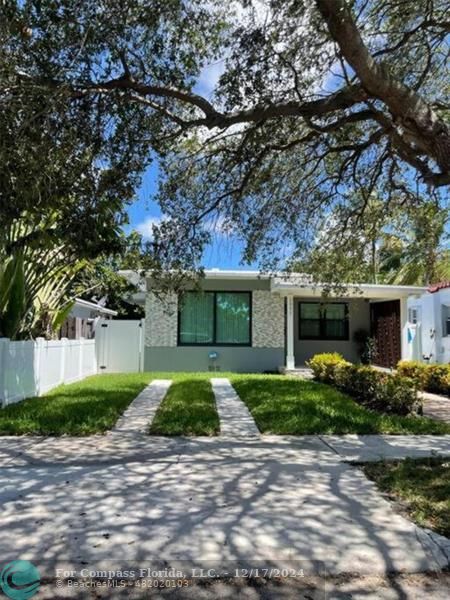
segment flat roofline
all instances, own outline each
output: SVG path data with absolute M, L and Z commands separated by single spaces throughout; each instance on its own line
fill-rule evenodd
M 281 272 L 271 273 L 254 270 L 246 270 L 208 269 L 204 271 L 205 279 L 234 279 L 271 280 L 271 287 L 273 291 L 280 290 L 278 291 L 314 289 L 319 290 L 324 288 L 326 284 L 302 282 L 295 281 L 295 278 L 299 278 L 303 275 L 300 273 L 289 273 Z M 371 290 L 379 292 L 385 290 L 402 292 L 406 294 L 419 294 L 424 293 L 429 289 L 425 286 L 410 286 L 400 285 L 357 283 L 347 283 L 343 286 L 348 289 Z M 128 270 L 122 270 L 118 273 L 124 276 L 139 276 L 138 271 Z M 145 277 L 151 277 L 151 271 L 145 272 Z
M 216 278 L 225 279 L 269 279 L 275 275 L 254 270 L 232 270 L 208 269 L 204 271 L 205 278 L 212 279 Z M 117 272 L 126 278 L 133 277 L 139 277 L 139 272 L 132 270 L 121 270 Z M 152 276 L 152 271 L 147 271 L 143 276 L 147 278 Z
M 240 278 L 247 279 L 269 279 L 274 276 L 271 274 L 253 270 L 227 270 L 213 269 L 209 269 L 204 271 L 206 278 L 236 279 Z

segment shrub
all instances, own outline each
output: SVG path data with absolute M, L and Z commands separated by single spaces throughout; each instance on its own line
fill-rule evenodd
M 427 384 L 426 389 L 431 392 L 439 394 L 450 395 L 450 365 L 427 365 L 428 373 Z
M 378 371 L 369 366 L 355 366 L 351 375 L 350 385 L 347 391 L 350 395 L 354 396 L 360 403 L 366 406 L 371 407 L 378 393 L 378 387 L 385 374 Z
M 400 361 L 397 366 L 397 373 L 403 376 L 409 377 L 413 379 L 419 389 L 439 394 L 450 395 L 450 365 L 430 365 L 414 361 Z
M 341 355 L 334 353 L 316 355 L 307 363 L 313 371 L 315 378 L 320 381 L 334 385 L 351 396 L 359 403 L 370 409 L 390 414 L 406 415 L 420 408 L 417 393 L 417 382 L 412 378 L 405 377 L 401 375 L 382 372 L 368 366 L 355 365 L 345 361 Z
M 375 395 L 371 404 L 371 408 L 386 413 L 390 413 L 400 415 L 407 415 L 413 412 L 419 412 L 421 405 L 417 395 L 417 387 L 414 380 L 394 374 L 382 374 L 376 387 Z
M 336 387 L 344 391 L 351 389 L 355 366 L 349 362 L 343 361 L 343 362 L 336 364 L 334 371 L 334 383 Z
M 417 361 L 400 361 L 397 365 L 397 372 L 399 375 L 407 377 L 413 379 L 416 383 L 419 389 L 426 389 L 428 382 L 428 365 Z
M 334 383 L 336 366 L 342 364 L 350 364 L 338 353 L 323 353 L 314 355 L 306 364 L 313 372 L 315 378 L 321 382 L 330 383 Z

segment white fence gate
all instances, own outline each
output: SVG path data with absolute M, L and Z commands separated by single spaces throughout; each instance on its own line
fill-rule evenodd
M 126 372 L 136 372 L 143 371 L 144 349 L 144 320 L 106 320 L 102 319 L 97 324 L 95 333 L 98 369 L 99 373 Z

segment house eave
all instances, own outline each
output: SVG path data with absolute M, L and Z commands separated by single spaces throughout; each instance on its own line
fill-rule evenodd
M 420 295 L 426 291 L 427 287 L 411 286 L 404 286 L 373 284 L 346 284 L 342 289 L 332 290 L 328 293 L 331 297 L 348 298 L 391 299 L 407 298 L 412 295 Z M 305 297 L 318 297 L 322 296 L 325 289 L 324 285 L 317 284 L 317 285 L 300 284 L 300 285 L 286 279 L 282 281 L 271 280 L 271 291 L 284 296 L 291 295 Z
M 326 286 L 322 284 L 313 284 L 310 276 L 299 274 L 270 273 L 253 270 L 234 270 L 206 269 L 204 273 L 205 280 L 270 280 L 270 290 L 281 295 L 291 295 L 306 297 L 318 297 L 322 295 Z M 375 284 L 352 283 L 344 285 L 342 289 L 335 292 L 331 291 L 331 297 L 358 297 L 374 299 L 406 298 L 412 295 L 421 295 L 427 291 L 427 287 Z M 139 287 L 140 292 L 147 290 L 148 281 L 152 274 L 150 270 L 144 274 L 131 270 L 123 270 L 118 273 Z

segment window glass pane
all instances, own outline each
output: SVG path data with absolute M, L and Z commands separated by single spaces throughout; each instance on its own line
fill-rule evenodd
M 346 326 L 345 321 L 341 320 L 326 320 L 325 323 L 325 329 L 324 334 L 325 338 L 344 338 L 346 335 Z
M 250 295 L 246 293 L 216 293 L 216 343 L 232 344 L 245 344 L 250 343 Z
M 301 319 L 319 319 L 321 312 L 321 307 L 320 303 L 302 303 L 300 306 L 300 313 Z
M 192 292 L 184 295 L 182 299 L 180 313 L 180 343 L 202 344 L 213 343 L 214 296 L 212 293 L 196 293 Z
M 442 308 L 443 313 L 444 325 L 444 336 L 450 336 L 450 307 L 444 305 Z
M 299 337 L 305 339 L 346 339 L 348 335 L 347 328 L 346 304 L 342 303 L 332 304 L 310 303 L 300 303 Z
M 330 320 L 345 319 L 345 304 L 328 304 L 325 308 L 325 319 Z
M 320 320 L 302 320 L 300 323 L 300 337 L 309 338 L 320 338 Z

